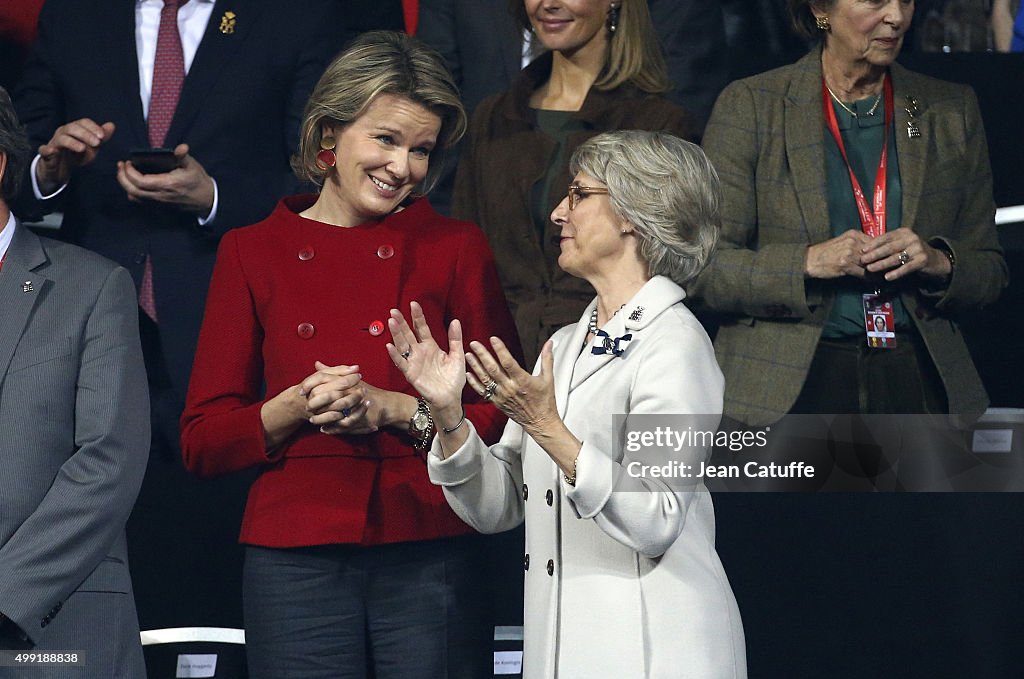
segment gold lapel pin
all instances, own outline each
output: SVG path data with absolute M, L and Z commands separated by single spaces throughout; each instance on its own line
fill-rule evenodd
M 236 21 L 236 14 L 231 11 L 226 11 L 223 15 L 219 27 L 219 31 L 223 34 L 228 35 L 234 33 Z
M 23 293 L 28 293 L 34 291 L 33 285 L 31 281 L 25 281 L 22 286 Z

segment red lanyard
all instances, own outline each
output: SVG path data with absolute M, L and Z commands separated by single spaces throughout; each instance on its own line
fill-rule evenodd
M 885 122 L 882 148 L 873 191 L 873 211 L 869 207 L 860 184 L 851 168 L 842 138 L 838 127 L 838 123 L 825 80 L 822 77 L 822 90 L 824 111 L 828 128 L 832 135 L 847 166 L 863 232 L 872 237 L 878 237 L 886 232 L 887 162 L 887 141 L 888 131 L 893 119 L 893 92 L 890 78 L 885 79 L 883 90 L 885 101 Z

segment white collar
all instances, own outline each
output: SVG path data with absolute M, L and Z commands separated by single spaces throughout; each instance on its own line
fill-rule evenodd
M 16 223 L 13 213 L 9 213 L 9 217 L 4 228 L 0 233 L 0 259 L 2 259 L 6 254 L 10 245 L 13 240 Z

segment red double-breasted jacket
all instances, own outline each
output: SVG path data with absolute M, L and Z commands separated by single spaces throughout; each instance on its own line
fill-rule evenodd
M 366 435 L 330 436 L 305 423 L 272 457 L 266 454 L 260 411 L 264 401 L 310 376 L 317 360 L 329 365 L 358 364 L 364 380 L 378 388 L 416 394 L 390 360 L 384 345 L 391 339 L 386 326 L 390 308 L 408 309 L 410 301 L 419 301 L 439 343 L 446 349 L 445 327 L 453 318 L 460 318 L 466 342 L 498 335 L 518 351 L 518 341 L 485 237 L 475 224 L 441 217 L 424 198 L 379 221 L 342 229 L 298 216 L 316 196 L 287 197 L 263 223 L 230 231 L 221 241 L 211 285 L 182 424 L 182 448 L 186 468 L 204 477 L 258 466 L 263 468 L 249 492 L 240 541 L 273 548 L 345 543 L 371 544 L 439 538 L 472 532 L 449 508 L 439 488 L 429 482 L 423 458 L 408 435 L 392 428 Z M 496 441 L 506 418 L 467 388 L 465 413 L 483 435 Z

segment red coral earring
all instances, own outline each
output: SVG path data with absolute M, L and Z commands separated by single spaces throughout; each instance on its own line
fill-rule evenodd
M 320 145 L 321 149 L 316 156 L 316 166 L 323 171 L 335 166 L 337 160 L 334 150 L 336 146 L 336 139 L 332 136 L 328 135 L 321 138 Z

